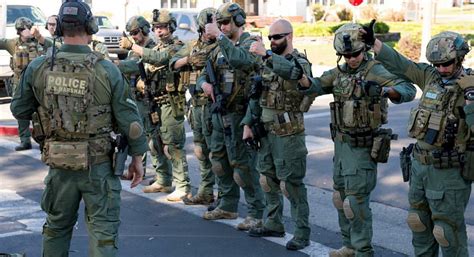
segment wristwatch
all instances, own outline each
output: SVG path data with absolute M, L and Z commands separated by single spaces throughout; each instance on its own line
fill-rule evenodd
M 266 50 L 266 55 L 262 58 L 265 60 L 271 57 L 272 57 L 273 53 L 271 50 Z

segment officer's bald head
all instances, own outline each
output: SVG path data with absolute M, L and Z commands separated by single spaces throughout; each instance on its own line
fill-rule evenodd
M 283 19 L 279 19 L 272 23 L 272 24 L 269 29 L 270 35 L 277 34 L 288 33 L 292 33 L 293 31 L 291 23 L 287 20 Z

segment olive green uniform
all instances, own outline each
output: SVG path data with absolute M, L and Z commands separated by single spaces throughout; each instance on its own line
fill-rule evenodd
M 153 136 L 155 133 L 155 126 L 152 125 L 150 119 L 150 108 L 147 100 L 144 99 L 145 96 L 144 93 L 137 90 L 136 85 L 140 75 L 139 70 L 137 63 L 140 59 L 139 55 L 135 54 L 131 51 L 129 51 L 127 58 L 119 63 L 117 67 L 118 67 L 121 72 L 129 79 L 132 91 L 132 95 L 136 103 L 143 122 L 145 131 L 147 135 L 148 145 L 152 140 L 156 141 L 152 144 L 154 145 L 158 144 Z M 150 37 L 145 43 L 143 47 L 151 49 L 157 45 Z M 144 170 L 146 173 L 147 153 L 144 153 L 142 160 Z M 157 154 L 152 154 L 153 163 L 157 163 Z
M 384 87 L 393 87 L 401 96 L 399 103 L 412 101 L 416 92 L 414 86 L 398 78 L 390 73 L 380 64 L 375 62 L 370 55 L 366 54 L 360 66 L 355 70 L 350 69 L 346 64 L 342 65 L 341 71 L 337 68 L 324 72 L 320 78 L 312 79 L 312 85 L 308 92 L 315 92 L 319 95 L 328 94 L 334 94 L 335 101 L 330 104 L 331 110 L 331 132 L 334 142 L 335 150 L 333 173 L 334 188 L 335 192 L 333 196 L 334 204 L 338 211 L 339 222 L 344 246 L 355 250 L 357 257 L 374 255 L 372 244 L 372 214 L 369 206 L 370 194 L 376 185 L 377 177 L 377 162 L 373 160 L 371 155 L 373 143 L 380 134 L 380 127 L 387 122 L 387 99 L 379 96 L 371 97 L 365 94 L 362 88 L 366 82 L 373 81 Z
M 177 52 L 175 56 L 171 59 L 170 64 L 171 70 L 176 61 L 187 56 L 192 62 L 180 69 L 184 71 L 182 76 L 189 76 L 184 80 L 188 81 L 188 86 L 191 97 L 191 106 L 189 118 L 188 120 L 193 131 L 194 152 L 199 162 L 200 168 L 201 181 L 198 190 L 197 195 L 213 195 L 213 187 L 215 183 L 215 176 L 211 169 L 211 162 L 209 157 L 210 151 L 209 147 L 211 143 L 211 135 L 212 129 L 210 109 L 211 101 L 202 91 L 196 91 L 196 85 L 197 79 L 205 65 L 207 59 L 211 51 L 218 46 L 216 43 L 207 43 L 197 40 L 187 44 Z
M 147 74 L 152 83 L 151 87 L 155 95 L 155 100 L 159 107 L 157 111 L 158 121 L 155 125 L 157 129 L 156 135 L 152 137 L 157 139 L 156 145 L 150 146 L 151 153 L 157 156 L 157 163 L 153 163 L 157 172 L 156 183 L 162 186 L 171 186 L 173 180 L 178 191 L 189 193 L 191 189 L 185 150 L 184 151 L 185 140 L 184 119 L 185 89 L 181 83 L 179 73 L 170 71 L 169 66 L 169 62 L 173 56 L 184 44 L 175 37 L 171 37 L 163 41 L 158 42 L 157 46 L 152 49 L 143 48 L 143 53 L 142 60 L 149 65 L 146 66 Z
M 14 92 L 19 83 L 21 73 L 33 59 L 43 54 L 44 50 L 42 46 L 35 40 L 31 40 L 26 42 L 21 41 L 20 37 L 12 39 L 0 39 L 0 49 L 6 50 L 11 56 L 10 66 L 13 72 L 12 85 L 12 92 Z M 18 119 L 18 126 L 21 143 L 31 143 L 30 121 L 28 120 Z
M 249 52 L 250 45 L 257 40 L 251 37 L 249 33 L 244 32 L 235 45 L 226 36 L 218 40 L 218 47 L 212 52 L 210 57 L 220 91 L 223 95 L 215 97 L 225 98 L 223 111 L 213 111 L 212 116 L 211 153 L 212 170 L 217 177 L 218 186 L 221 194 L 221 200 L 217 208 L 229 212 L 237 212 L 240 195 L 239 186 L 244 190 L 246 201 L 249 205 L 248 216 L 252 218 L 261 219 L 263 215 L 264 204 L 263 199 L 263 193 L 259 183 L 259 175 L 255 168 L 255 152 L 247 147 L 242 139 L 243 133 L 243 127 L 240 123 L 245 114 L 248 103 L 248 92 L 250 88 L 250 76 L 258 67 L 257 58 Z M 203 70 L 197 84 L 197 90 L 201 90 L 202 82 L 210 81 L 207 72 Z
M 296 67 L 295 62 L 299 62 L 309 77 L 311 73 L 311 67 L 305 56 L 299 54 L 296 49 L 290 54 L 284 56 L 274 55 L 266 61 L 262 74 L 263 82 L 262 81 L 263 91 L 257 104 L 252 102 L 242 123 L 255 126 L 255 122 L 262 122 L 267 133 L 265 137 L 261 139 L 261 146 L 257 153 L 257 169 L 260 173 L 260 183 L 265 194 L 267 218 L 263 227 L 273 231 L 284 232 L 283 217 L 283 201 L 282 192 L 291 202 L 291 213 L 296 226 L 294 235 L 297 239 L 309 240 L 310 236 L 309 217 L 309 209 L 306 188 L 303 182 L 306 172 L 306 163 L 307 149 L 305 145 L 304 125 L 303 112 L 308 110 L 314 97 L 304 96 L 297 88 L 298 83 L 297 78 L 292 77 L 292 70 Z M 263 108 L 260 115 L 259 107 Z M 276 100 L 283 99 L 283 101 Z
M 418 85 L 423 91 L 419 106 L 412 109 L 408 126 L 408 132 L 409 136 L 417 139 L 411 171 L 409 195 L 410 210 L 407 221 L 413 233 L 413 244 L 416 256 L 437 256 L 440 246 L 444 256 L 469 256 L 464 213 L 470 197 L 472 181 L 464 179 L 461 175 L 461 169 L 460 156 L 464 155 L 465 169 L 472 171 L 474 144 L 472 132 L 466 124 L 466 120 L 472 119 L 472 112 L 468 113 L 471 106 L 466 107 L 466 114 L 463 110 L 465 103 L 463 91 L 457 82 L 456 77 L 447 81 L 443 79 L 434 67 L 424 63 L 414 63 L 384 44 L 376 58 L 395 74 Z M 461 69 L 461 73 L 468 74 L 472 71 Z
M 146 150 L 146 140 L 137 108 L 130 95 L 128 87 L 117 68 L 110 62 L 99 58 L 100 54 L 93 54 L 88 46 L 62 45 L 57 54 L 52 68 L 51 57 L 41 57 L 31 62 L 22 77 L 20 85 L 16 90 L 11 105 L 11 109 L 14 116 L 21 119 L 34 119 L 38 115 L 45 138 L 42 150 L 42 160 L 51 167 L 45 181 L 45 188 L 40 206 L 47 214 L 46 222 L 43 227 L 43 256 L 54 257 L 68 256 L 71 238 L 78 216 L 77 212 L 82 198 L 85 204 L 85 218 L 89 235 L 89 256 L 116 256 L 117 249 L 120 206 L 120 194 L 121 186 L 119 178 L 114 173 L 110 154 L 112 149 L 110 134 L 113 128 L 112 119 L 116 122 L 117 132 L 127 136 L 129 144 L 129 154 L 134 156 L 143 154 Z

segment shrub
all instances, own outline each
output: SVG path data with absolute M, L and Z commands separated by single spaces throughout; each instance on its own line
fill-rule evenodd
M 363 19 L 370 20 L 374 19 L 378 19 L 379 14 L 375 6 L 371 4 L 369 4 L 362 7 L 361 12 L 361 18 Z
M 312 10 L 314 18 L 314 21 L 318 21 L 322 19 L 324 17 L 325 11 L 324 7 L 320 4 L 313 4 L 312 6 Z
M 389 25 L 383 22 L 376 22 L 374 28 L 374 32 L 376 33 L 385 34 L 383 33 L 388 33 L 390 29 Z M 370 23 L 366 23 L 362 25 L 364 26 L 368 26 L 369 24 Z
M 351 21 L 353 17 L 353 13 L 352 12 L 349 8 L 343 7 L 341 10 L 337 11 L 337 15 L 340 19 L 342 21 Z
M 409 34 L 405 36 L 402 36 L 397 45 L 396 44 L 396 49 L 402 54 L 408 58 L 412 60 L 417 62 L 419 59 L 421 52 L 421 36 L 418 34 Z
M 391 9 L 387 11 L 386 11 L 382 19 L 386 21 L 400 22 L 405 21 L 405 16 L 403 11 L 399 11 Z

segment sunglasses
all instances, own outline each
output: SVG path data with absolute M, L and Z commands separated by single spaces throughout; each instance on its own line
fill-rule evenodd
M 226 25 L 230 24 L 231 20 L 230 19 L 226 19 L 224 20 L 218 21 L 219 26 L 222 25 Z
M 355 53 L 346 54 L 342 54 L 343 57 L 348 59 L 353 58 L 355 58 L 359 56 L 362 52 L 362 49 L 361 51 L 353 52 Z
M 158 24 L 153 26 L 153 30 L 158 29 L 162 29 L 167 28 L 167 25 L 164 25 Z
M 452 59 L 452 60 L 442 63 L 433 64 L 433 66 L 438 67 L 442 66 L 443 67 L 448 67 L 454 63 L 455 61 L 455 59 Z
M 56 26 L 56 23 L 47 23 L 48 26 Z
M 281 39 L 286 36 L 290 34 L 291 32 L 287 33 L 283 33 L 279 34 L 269 35 L 268 38 L 271 42 L 272 38 L 273 40 L 277 40 Z
M 134 36 L 140 33 L 140 29 L 138 29 L 136 30 L 131 31 L 128 33 L 132 36 Z

